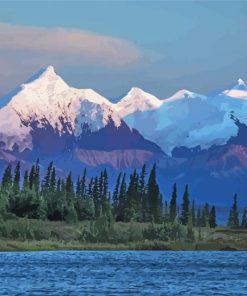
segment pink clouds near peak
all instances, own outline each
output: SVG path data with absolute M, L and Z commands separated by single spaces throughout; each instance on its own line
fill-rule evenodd
M 3 23 L 0 23 L 0 50 L 6 50 L 28 52 L 40 55 L 52 56 L 56 55 L 56 58 L 61 57 L 61 64 L 66 64 L 66 56 L 68 59 L 70 64 L 79 60 L 89 64 L 98 64 L 107 67 L 123 67 L 130 66 L 139 62 L 142 57 L 142 52 L 138 49 L 136 45 L 129 41 L 114 37 L 104 35 L 100 35 L 78 29 L 58 28 L 51 28 L 29 27 L 22 26 Z

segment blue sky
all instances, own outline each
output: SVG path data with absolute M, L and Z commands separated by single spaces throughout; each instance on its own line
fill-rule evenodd
M 97 2 L 67 1 L 42 2 L 36 1 L 0 2 L 0 94 L 7 92 L 43 66 L 53 64 L 58 72 L 71 85 L 83 88 L 93 88 L 107 97 L 114 98 L 126 93 L 132 86 L 137 86 L 156 95 L 161 98 L 165 98 L 179 89 L 185 88 L 200 93 L 207 93 L 213 90 L 222 89 L 233 83 L 240 77 L 247 81 L 247 2 L 243 1 L 136 1 L 101 1 Z

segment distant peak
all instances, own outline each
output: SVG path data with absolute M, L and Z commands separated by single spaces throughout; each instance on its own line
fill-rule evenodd
M 163 101 L 166 102 L 170 102 L 183 99 L 183 100 L 186 99 L 191 99 L 198 98 L 205 99 L 206 97 L 202 95 L 195 93 L 185 89 L 180 89 L 182 90 L 177 91 L 175 94 L 168 98 Z
M 129 92 L 130 93 L 136 93 L 145 92 L 143 90 L 137 87 L 132 87 Z
M 193 96 L 193 93 L 190 91 L 186 89 L 182 89 L 177 92 L 177 93 L 186 96 L 184 97 L 189 97 Z
M 56 77 L 57 75 L 53 66 L 49 65 L 50 66 L 44 67 L 39 70 L 34 74 L 27 80 L 26 79 L 25 84 L 30 83 L 42 77 L 46 77 L 47 76 L 52 77 Z
M 57 75 L 53 66 L 52 65 L 48 65 L 50 66 L 45 67 L 40 70 L 41 75 L 39 76 L 57 76 Z
M 238 85 L 241 86 L 241 85 L 246 86 L 245 81 L 244 83 L 243 79 L 239 78 L 238 81 Z

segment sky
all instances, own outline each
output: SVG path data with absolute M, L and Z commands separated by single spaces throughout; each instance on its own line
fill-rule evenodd
M 222 90 L 235 83 L 240 77 L 247 82 L 247 1 L 154 1 L 37 1 L 0 1 L 0 95 L 5 94 L 26 80 L 42 67 L 53 65 L 58 73 L 72 86 L 80 88 L 92 88 L 108 98 L 116 100 L 125 94 L 132 87 L 138 87 L 161 98 L 167 98 L 179 89 L 187 89 L 194 92 L 206 94 L 212 91 Z

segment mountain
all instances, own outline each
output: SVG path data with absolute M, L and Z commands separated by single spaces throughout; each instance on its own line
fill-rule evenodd
M 245 83 L 239 79 L 236 85 L 213 96 L 206 96 L 186 90 L 180 90 L 167 99 L 159 100 L 159 104 L 154 104 L 149 108 L 141 109 L 146 99 L 140 96 L 132 105 L 125 109 L 125 115 L 119 114 L 129 126 L 136 129 L 142 133 L 144 137 L 158 144 L 166 154 L 170 155 L 177 165 L 167 168 L 166 162 L 164 166 L 159 161 L 159 175 L 168 182 L 164 186 L 169 187 L 174 182 L 178 182 L 178 188 L 182 191 L 185 184 L 189 182 L 192 195 L 201 198 L 201 202 L 208 199 L 212 202 L 223 205 L 230 203 L 232 195 L 236 192 L 243 198 L 247 190 L 247 115 L 247 103 L 244 96 L 247 89 Z M 239 201 L 241 205 L 247 204 L 247 200 L 243 199 Z M 124 98 L 117 104 L 123 104 Z M 229 195 L 229 200 L 224 199 Z
M 228 89 L 223 92 L 223 95 L 228 96 L 234 98 L 247 100 L 247 86 L 244 81 L 240 78 L 239 77 L 237 84 L 232 87 L 233 88 Z
M 125 96 L 116 104 L 115 105 L 115 109 L 119 115 L 120 117 L 124 117 L 135 112 L 142 112 L 158 108 L 162 105 L 163 102 L 156 97 L 146 92 L 139 88 L 134 87 L 128 92 L 126 96 Z
M 91 89 L 77 89 L 70 86 L 56 73 L 54 67 L 50 66 L 39 71 L 29 79 L 0 100 L 0 170 L 8 162 L 22 161 L 22 165 L 27 167 L 39 157 L 42 166 L 46 167 L 48 162 L 53 160 L 59 173 L 71 171 L 78 174 L 85 166 L 97 171 L 107 167 L 110 171 L 111 176 L 115 176 L 119 170 L 129 171 L 146 163 L 148 166 L 156 162 L 157 166 L 158 177 L 164 189 L 164 195 L 169 197 L 168 192 L 174 182 L 178 182 L 178 191 L 182 191 L 186 183 L 190 183 L 190 190 L 192 197 L 201 198 L 201 202 L 208 200 L 217 204 L 225 205 L 231 203 L 232 195 L 236 192 L 244 198 L 247 191 L 247 103 L 246 98 L 247 88 L 245 83 L 241 79 L 234 85 L 219 93 L 210 96 L 206 96 L 186 90 L 180 90 L 170 97 L 162 100 L 138 88 L 133 88 L 117 103 L 113 103 Z M 247 202 L 245 198 L 239 201 L 242 206 Z
M 163 100 L 159 100 L 159 104 L 156 104 L 156 108 L 149 108 L 139 112 L 140 108 L 136 107 L 134 111 L 129 113 L 123 117 L 128 124 L 130 126 L 138 130 L 148 139 L 158 144 L 166 153 L 171 155 L 173 149 L 178 146 L 182 146 L 193 147 L 199 145 L 204 147 L 208 147 L 215 143 L 222 143 L 220 136 L 215 127 L 216 125 L 221 124 L 224 114 L 208 101 L 206 96 L 201 95 L 185 90 L 180 90 L 172 96 Z M 142 107 L 142 101 L 140 97 L 140 104 Z
M 167 99 L 161 100 L 138 89 L 135 93 L 132 89 L 117 105 L 116 110 L 121 118 L 125 120 L 129 126 L 138 130 L 148 139 L 156 143 L 162 148 L 165 153 L 171 155 L 174 148 L 184 146 L 190 148 L 199 146 L 203 149 L 209 148 L 213 145 L 224 145 L 232 137 L 236 136 L 238 132 L 238 127 L 232 117 L 237 119 L 241 122 L 247 124 L 247 105 L 245 99 L 247 96 L 247 87 L 243 80 L 239 79 L 236 85 L 214 96 L 209 97 L 186 90 L 180 90 Z
M 67 166 L 73 163 L 78 167 L 83 163 L 88 163 L 91 158 L 90 165 L 94 166 L 103 165 L 109 165 L 118 168 L 124 167 L 139 166 L 150 160 L 154 160 L 165 155 L 156 144 L 146 140 L 134 129 L 130 129 L 114 110 L 112 103 L 91 89 L 77 89 L 69 86 L 55 71 L 54 67 L 50 66 L 39 71 L 23 84 L 2 99 L 4 103 L 0 111 L 0 154 L 8 160 L 14 158 L 32 162 L 36 157 L 47 159 L 46 157 L 67 160 Z

